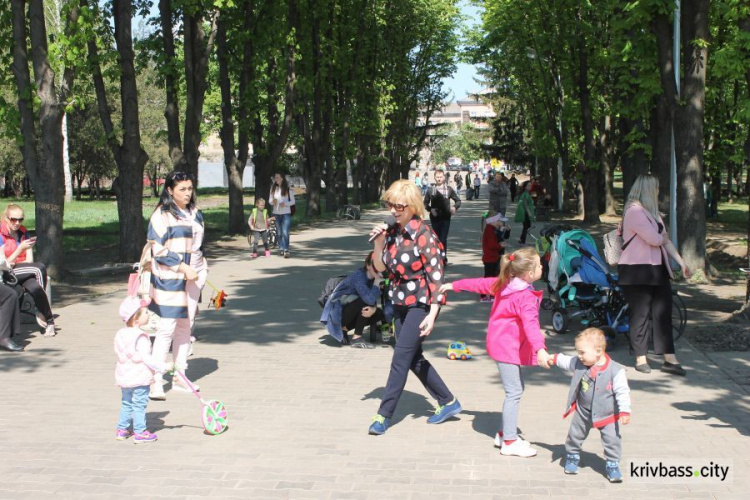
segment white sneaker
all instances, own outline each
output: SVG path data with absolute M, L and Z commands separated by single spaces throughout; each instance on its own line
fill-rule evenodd
M 165 401 L 166 399 L 165 393 L 161 387 L 156 385 L 152 385 L 150 389 L 149 395 L 149 399 L 159 401 Z
M 495 434 L 494 442 L 494 446 L 497 448 L 501 448 L 503 444 L 503 440 L 499 432 Z M 523 443 L 525 446 L 529 447 L 531 446 L 530 442 L 527 441 L 523 439 L 519 436 L 515 441 Z
M 522 440 L 518 439 L 509 445 L 503 443 L 500 451 L 502 455 L 509 456 L 515 456 L 522 457 L 526 458 L 535 456 L 537 453 L 537 451 L 529 445 L 525 444 Z

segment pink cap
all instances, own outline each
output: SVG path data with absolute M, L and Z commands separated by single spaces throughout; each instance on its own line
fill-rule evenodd
M 151 298 L 140 299 L 136 297 L 127 297 L 121 304 L 119 309 L 119 313 L 122 320 L 126 322 L 140 309 L 148 306 L 151 302 Z

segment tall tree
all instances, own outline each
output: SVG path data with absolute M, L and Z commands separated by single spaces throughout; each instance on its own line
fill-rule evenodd
M 131 262 L 139 259 L 145 242 L 144 222 L 142 212 L 144 167 L 149 158 L 141 144 L 138 93 L 134 60 L 132 29 L 133 8 L 131 0 L 113 0 L 112 7 L 114 30 L 114 39 L 117 52 L 121 114 L 121 139 L 112 120 L 111 108 L 108 100 L 105 81 L 102 71 L 102 63 L 103 59 L 100 55 L 97 37 L 91 37 L 88 46 L 88 57 L 97 97 L 99 113 L 109 146 L 118 168 L 119 193 L 117 199 L 119 222 L 118 226 L 120 235 L 119 256 L 121 262 Z M 96 5 L 89 5 L 86 0 L 80 1 L 96 15 L 100 13 Z M 106 20 L 100 18 L 99 28 L 107 29 Z
M 69 65 L 65 69 L 60 88 L 56 85 L 54 71 L 49 59 L 43 0 L 28 0 L 28 32 L 27 34 L 26 0 L 13 0 L 11 4 L 13 33 L 13 72 L 16 82 L 23 140 L 23 154 L 26 170 L 33 187 L 36 199 L 35 212 L 38 238 L 37 257 L 46 264 L 51 275 L 59 277 L 63 266 L 62 237 L 64 201 L 63 140 L 61 126 L 65 107 L 75 75 L 75 68 Z M 78 19 L 79 10 L 77 4 L 71 4 L 66 11 L 66 31 L 71 33 Z M 31 63 L 34 74 L 34 87 L 32 87 L 29 69 L 27 37 L 31 47 Z M 34 100 L 39 102 L 38 118 L 34 111 Z M 41 135 L 37 135 L 35 123 L 38 119 Z M 40 148 L 36 149 L 38 140 Z

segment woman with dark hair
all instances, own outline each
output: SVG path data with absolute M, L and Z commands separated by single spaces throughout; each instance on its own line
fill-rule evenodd
M 382 198 L 395 220 L 393 225 L 381 224 L 373 228 L 370 235 L 374 245 L 374 268 L 380 272 L 387 270 L 390 277 L 389 299 L 393 302 L 396 334 L 396 343 L 386 386 L 379 410 L 369 429 L 370 435 L 381 435 L 385 433 L 404 389 L 410 369 L 415 374 L 428 392 L 437 401 L 436 410 L 426 421 L 430 424 L 439 424 L 461 412 L 461 405 L 448 388 L 435 369 L 424 356 L 422 345 L 427 336 L 432 332 L 441 304 L 445 304 L 445 296 L 438 291 L 443 282 L 443 265 L 444 257 L 441 243 L 434 232 L 422 219 L 425 208 L 420 191 L 412 182 L 404 179 L 393 182 Z
M 204 231 L 203 215 L 196 205 L 193 176 L 184 172 L 174 171 L 166 176 L 159 202 L 150 219 L 147 237 L 152 246 L 153 257 L 152 266 L 152 300 L 148 308 L 160 317 L 152 353 L 155 358 L 164 361 L 171 345 L 175 368 L 183 372 L 187 369 L 187 359 L 191 334 L 201 292 L 207 278 L 208 266 L 202 250 Z M 161 374 L 155 374 L 150 399 L 165 400 Z M 180 377 L 173 377 L 172 389 L 184 391 L 191 391 Z
M 292 208 L 296 203 L 293 191 L 289 186 L 285 174 L 281 173 L 276 173 L 269 197 L 269 202 L 273 207 L 273 213 L 276 218 L 278 234 L 279 255 L 288 258 L 290 257 L 289 246 L 289 235 L 291 220 Z
M 46 291 L 49 279 L 45 266 L 41 263 L 33 262 L 33 249 L 37 239 L 31 236 L 23 225 L 24 217 L 24 211 L 19 205 L 9 204 L 6 208 L 0 230 L 0 234 L 4 240 L 4 257 L 18 282 L 32 297 L 37 310 L 37 322 L 44 330 L 44 337 L 52 337 L 56 335 L 54 317 L 49 298 Z
M 349 274 L 342 282 L 338 284 L 326 303 L 323 310 L 320 321 L 325 324 L 329 334 L 344 344 L 348 343 L 354 348 L 374 348 L 374 344 L 366 343 L 362 335 L 365 327 L 369 325 L 371 332 L 375 330 L 377 324 L 384 321 L 383 311 L 377 307 L 381 294 L 379 283 L 380 274 L 375 268 L 373 262 L 373 252 L 370 252 L 365 260 L 364 266 Z M 355 331 L 350 342 L 347 332 Z

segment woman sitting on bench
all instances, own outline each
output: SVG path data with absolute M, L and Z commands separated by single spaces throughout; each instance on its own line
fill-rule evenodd
M 11 268 L 20 285 L 31 295 L 39 312 L 37 316 L 37 321 L 44 330 L 44 337 L 51 337 L 56 335 L 54 319 L 46 289 L 48 278 L 45 266 L 40 263 L 33 263 L 33 248 L 36 242 L 36 237 L 30 237 L 27 230 L 22 224 L 24 217 L 23 209 L 19 206 L 14 204 L 9 204 L 5 210 L 3 219 L 0 225 L 0 235 L 3 241 L 2 247 L 6 262 Z

